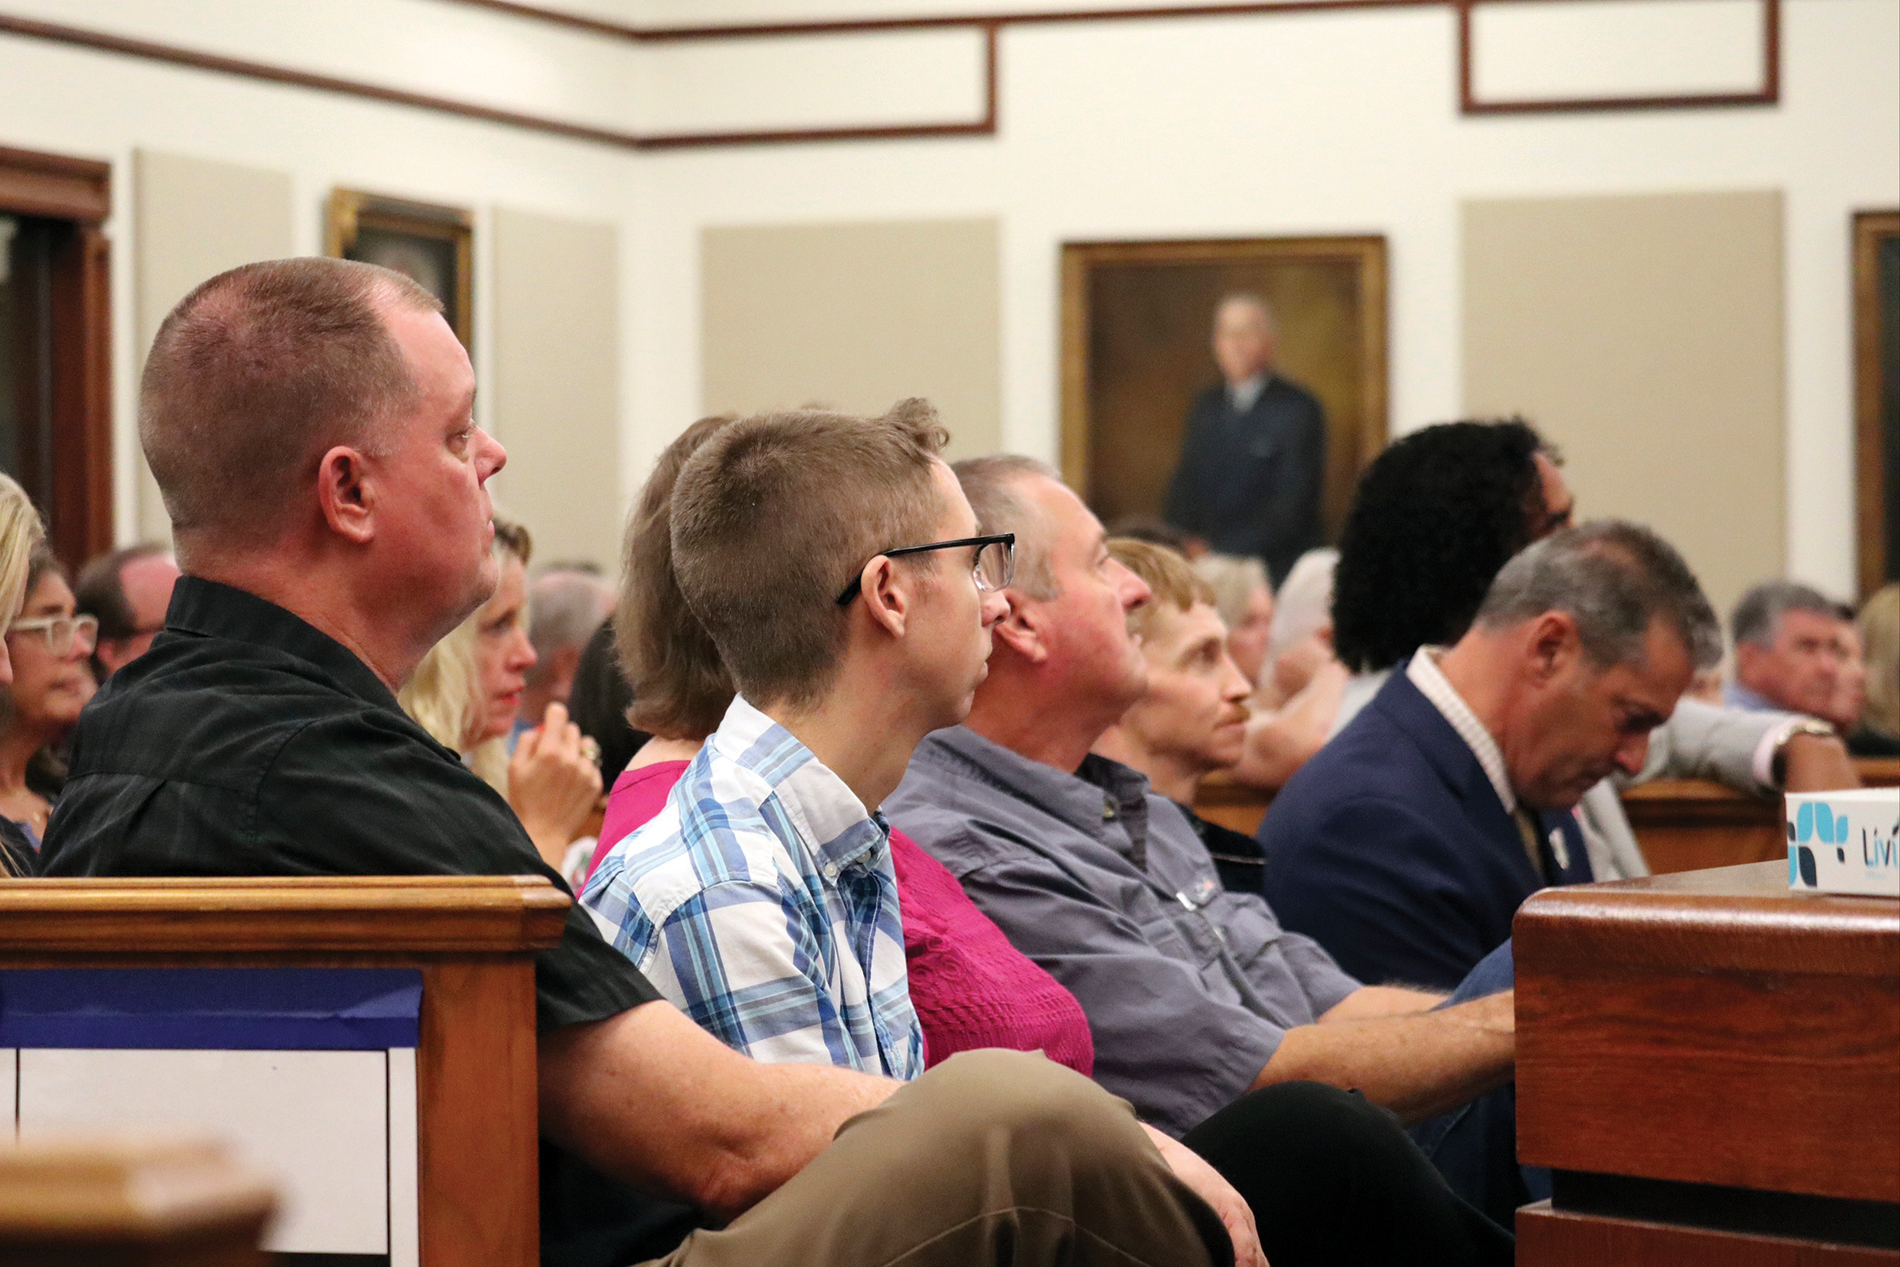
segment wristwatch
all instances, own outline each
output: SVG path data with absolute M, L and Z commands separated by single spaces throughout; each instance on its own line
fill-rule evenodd
M 1838 738 L 1838 733 L 1832 725 L 1817 719 L 1803 717 L 1789 725 L 1776 745 L 1772 759 L 1771 771 L 1774 783 L 1778 786 L 1785 784 L 1785 758 L 1787 745 L 1797 736 L 1807 735 L 1828 738 Z

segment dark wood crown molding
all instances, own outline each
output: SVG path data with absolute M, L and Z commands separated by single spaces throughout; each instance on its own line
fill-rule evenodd
M 441 0 L 610 39 L 657 43 L 958 29 L 979 32 L 984 40 L 984 112 L 978 119 L 916 124 L 743 130 L 685 133 L 640 133 L 595 126 L 167 44 L 57 23 L 0 14 L 0 33 L 248 79 L 392 104 L 623 149 L 658 150 L 746 145 L 988 136 L 997 133 L 1000 110 L 997 67 L 999 35 L 1004 28 L 1019 26 L 1251 16 L 1301 12 L 1449 6 L 1457 11 L 1460 106 L 1467 115 L 1775 104 L 1779 95 L 1779 0 L 1763 0 L 1767 13 L 1764 89 L 1758 93 L 1522 102 L 1476 102 L 1471 95 L 1470 11 L 1474 0 L 1303 0 L 1013 12 L 689 26 L 642 26 L 615 22 L 514 0 Z

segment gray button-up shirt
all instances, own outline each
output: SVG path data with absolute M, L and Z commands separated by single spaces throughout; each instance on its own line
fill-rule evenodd
M 1359 986 L 1311 939 L 1284 931 L 1262 897 L 1223 891 L 1211 859 L 1178 806 L 1149 792 L 1146 777 L 1113 761 L 1090 755 L 1075 775 L 1034 762 L 960 727 L 933 733 L 919 745 L 902 786 L 882 806 L 889 819 L 946 865 L 1011 942 L 1076 995 L 1089 1019 L 1096 1049 L 1095 1078 L 1161 1130 L 1180 1136 L 1248 1090 L 1287 1029 L 1312 1022 Z

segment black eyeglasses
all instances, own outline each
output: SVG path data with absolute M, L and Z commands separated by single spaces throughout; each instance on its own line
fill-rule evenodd
M 994 592 L 1006 588 L 1013 578 L 1014 532 L 949 540 L 885 550 L 879 554 L 889 558 L 966 546 L 977 547 L 973 563 L 973 578 L 979 592 Z M 862 567 L 859 576 L 854 578 L 836 600 L 838 607 L 846 606 L 861 593 Z

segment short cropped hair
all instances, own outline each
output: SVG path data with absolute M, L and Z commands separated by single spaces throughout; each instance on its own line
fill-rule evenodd
M 1730 634 L 1736 645 L 1746 643 L 1767 649 L 1773 644 L 1783 616 L 1790 611 L 1805 611 L 1820 614 L 1836 620 L 1851 619 L 1842 615 L 1840 605 L 1812 587 L 1795 581 L 1772 580 L 1757 584 L 1744 593 L 1733 608 L 1730 619 Z
M 1450 645 L 1462 637 L 1502 565 L 1529 543 L 1533 527 L 1546 511 L 1535 455 L 1551 450 L 1531 426 L 1516 418 L 1497 422 L 1462 421 L 1437 424 L 1401 437 L 1380 453 L 1360 476 L 1342 533 L 1334 579 L 1334 645 L 1340 660 L 1353 672 L 1381 671 L 1408 657 L 1421 645 Z
M 664 738 L 702 740 L 716 730 L 737 691 L 708 632 L 685 602 L 672 563 L 671 502 L 682 467 L 708 439 L 733 421 L 732 416 L 711 416 L 694 422 L 662 452 L 628 519 L 623 550 L 623 582 L 612 619 L 616 657 L 633 696 L 626 717 L 633 728 Z
M 1210 553 L 1194 560 L 1192 567 L 1199 577 L 1208 585 L 1215 596 L 1214 603 L 1222 619 L 1230 630 L 1239 626 L 1245 618 L 1246 610 L 1256 588 L 1266 588 L 1270 594 L 1272 589 L 1265 565 L 1258 557 Z
M 850 612 L 835 601 L 867 562 L 883 550 L 930 541 L 944 509 L 930 472 L 948 438 L 929 403 L 913 397 L 875 419 L 811 409 L 741 418 L 714 434 L 685 464 L 673 492 L 671 535 L 674 565 L 682 594 L 711 637 L 736 685 L 755 703 L 779 702 L 799 708 L 819 699 L 835 678 L 849 628 Z M 915 567 L 936 567 L 934 554 L 916 556 Z
M 603 608 L 612 597 L 612 590 L 597 575 L 566 569 L 545 569 L 528 585 L 529 639 L 538 660 L 524 675 L 530 686 L 546 680 L 553 669 L 553 657 L 565 647 L 583 648 L 604 620 Z
M 162 543 L 148 541 L 120 548 L 92 558 L 80 571 L 74 585 L 76 612 L 94 615 L 99 621 L 98 637 L 101 641 L 130 639 L 139 632 L 136 618 L 124 589 L 122 575 L 128 565 L 138 560 L 167 553 L 170 548 Z
M 1128 611 L 1126 619 L 1129 633 L 1146 636 L 1153 633 L 1158 613 L 1167 608 L 1186 613 L 1197 603 L 1215 605 L 1215 592 L 1190 563 L 1176 551 L 1135 538 L 1113 537 L 1108 540 L 1107 548 L 1111 556 L 1141 579 L 1151 591 L 1152 600 Z
M 1557 610 L 1574 618 L 1585 655 L 1598 667 L 1642 663 L 1647 631 L 1660 618 L 1677 635 L 1697 670 L 1713 668 L 1723 658 L 1720 626 L 1694 574 L 1676 550 L 1648 527 L 1611 518 L 1560 531 L 1526 548 L 1501 568 L 1476 616 L 1476 624 L 1489 629 L 1503 628 Z
M 1029 478 L 1043 478 L 1062 484 L 1061 472 L 1042 460 L 1015 454 L 995 454 L 958 461 L 951 467 L 983 533 L 1015 533 L 1014 572 L 1011 588 L 1042 602 L 1059 596 L 1050 559 L 1049 527 L 1040 511 L 1020 494 L 1020 484 Z
M 213 277 L 193 290 L 167 316 L 154 340 L 140 385 L 139 437 L 177 534 L 205 532 L 232 543 L 269 541 L 311 480 L 323 452 L 342 443 L 380 454 L 390 442 L 390 423 L 418 390 L 403 353 L 377 310 L 381 304 L 439 313 L 442 303 L 405 276 L 370 264 L 308 257 L 248 264 Z

